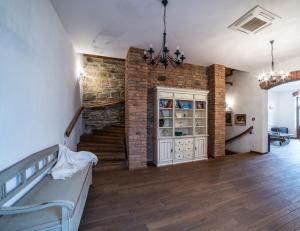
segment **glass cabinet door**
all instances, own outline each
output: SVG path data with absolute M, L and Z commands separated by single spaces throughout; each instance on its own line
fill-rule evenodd
M 195 135 L 206 135 L 207 133 L 206 123 L 207 117 L 207 111 L 206 102 L 204 101 L 195 101 L 195 116 L 194 121 L 195 131 Z
M 171 137 L 173 134 L 173 99 L 160 99 L 159 102 L 159 133 L 159 137 Z

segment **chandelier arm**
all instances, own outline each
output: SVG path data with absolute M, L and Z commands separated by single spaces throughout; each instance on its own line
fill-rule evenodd
M 176 63 L 176 59 L 169 55 L 167 55 L 169 60 L 175 63 Z
M 153 57 L 154 51 L 151 46 L 149 50 L 148 51 L 148 58 L 145 53 L 144 57 L 145 61 L 147 64 L 156 65 L 156 67 L 159 63 L 163 64 L 166 69 L 169 63 L 174 67 L 182 63 L 185 57 L 184 56 L 179 50 L 179 48 L 178 47 L 175 53 L 176 57 L 170 56 L 169 54 L 170 50 L 168 49 L 167 42 L 167 26 L 166 28 L 167 18 L 166 20 L 167 14 L 166 9 L 168 2 L 168 0 L 161 0 L 162 3 L 164 8 L 163 17 L 163 31 L 162 46 L 160 50 L 157 55 Z M 181 58 L 180 56 L 181 53 Z
M 157 55 L 152 59 L 155 63 L 158 59 L 159 61 L 159 59 L 161 56 L 161 49 L 159 53 L 157 54 L 159 55 Z
M 167 58 L 170 62 L 173 67 L 176 67 L 176 63 L 173 59 L 173 58 L 168 55 L 167 54 Z
M 178 59 L 168 55 L 169 59 L 176 65 L 178 65 L 182 63 L 182 62 L 180 59 L 178 63 Z

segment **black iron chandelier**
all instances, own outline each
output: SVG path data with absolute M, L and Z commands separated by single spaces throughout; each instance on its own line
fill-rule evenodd
M 179 65 L 183 62 L 186 57 L 184 56 L 184 52 L 179 50 L 178 46 L 175 52 L 174 51 L 175 57 L 169 55 L 169 51 L 166 40 L 166 7 L 168 3 L 168 0 L 162 0 L 162 3 L 164 7 L 164 13 L 163 17 L 164 29 L 163 35 L 162 46 L 159 52 L 156 56 L 154 56 L 154 52 L 155 52 L 151 44 L 150 47 L 147 51 L 145 49 L 143 58 L 148 65 L 156 66 L 160 63 L 164 65 L 166 69 L 169 64 L 170 64 L 175 67 L 175 66 Z

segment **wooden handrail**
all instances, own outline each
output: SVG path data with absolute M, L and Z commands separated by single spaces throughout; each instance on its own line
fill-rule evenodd
M 87 109 L 102 109 L 108 107 L 115 106 L 113 105 L 125 103 L 125 100 L 121 99 L 123 100 L 115 100 L 110 102 L 100 103 L 94 103 L 86 104 L 84 107 Z
M 111 102 L 105 103 L 99 103 L 91 104 L 83 106 L 81 106 L 74 116 L 69 125 L 65 133 L 66 137 L 69 137 L 73 129 L 76 124 L 76 123 L 79 118 L 79 117 L 84 109 L 100 109 L 105 108 L 111 106 L 113 106 L 117 104 L 123 103 L 126 101 L 124 100 L 116 100 Z
M 85 107 L 81 106 L 76 113 L 70 123 L 68 127 L 67 128 L 65 133 L 66 137 L 69 137 L 79 118 L 81 114 L 84 109 L 84 108 Z
M 250 132 L 252 131 L 254 127 L 252 126 L 250 127 L 243 132 L 233 137 L 226 140 L 225 143 L 228 143 L 244 135 L 248 133 L 252 133 Z

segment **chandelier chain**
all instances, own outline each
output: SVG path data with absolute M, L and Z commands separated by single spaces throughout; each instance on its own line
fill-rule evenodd
M 270 41 L 271 45 L 271 55 L 272 61 L 271 66 L 273 72 L 274 70 L 274 55 L 273 48 L 274 40 L 272 40 Z
M 151 44 L 149 50 L 144 50 L 144 54 L 143 58 L 148 65 L 156 66 L 160 63 L 165 66 L 166 69 L 169 64 L 170 64 L 175 67 L 177 65 L 181 65 L 186 58 L 184 55 L 184 52 L 179 50 L 179 46 L 174 53 L 175 56 L 170 55 L 170 51 L 167 44 L 167 40 L 166 15 L 166 9 L 168 2 L 168 0 L 163 0 L 161 1 L 164 7 L 163 18 L 163 31 L 162 44 L 161 48 L 157 54 L 158 55 L 154 55 L 155 52 Z

